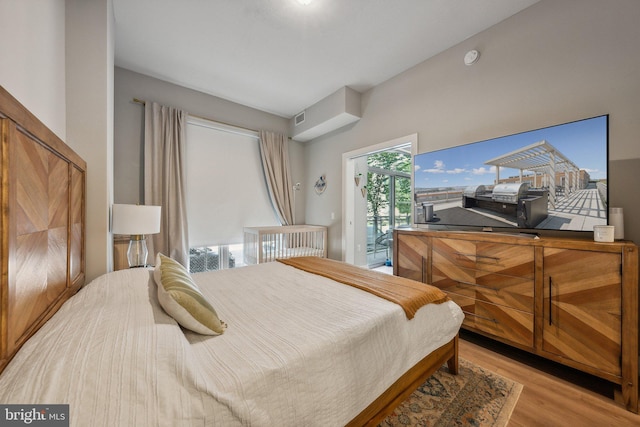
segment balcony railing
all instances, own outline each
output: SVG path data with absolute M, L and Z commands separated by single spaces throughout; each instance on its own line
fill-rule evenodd
M 390 262 L 392 258 L 392 227 L 390 223 L 390 219 L 388 215 L 373 216 L 369 215 L 367 218 L 367 258 L 369 266 L 381 265 Z M 395 215 L 395 227 L 411 226 L 411 218 L 410 214 Z

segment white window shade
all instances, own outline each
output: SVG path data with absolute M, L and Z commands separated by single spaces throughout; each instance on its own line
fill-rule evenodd
M 187 127 L 186 171 L 187 187 L 187 213 L 189 233 L 189 243 L 191 247 L 220 245 L 239 243 L 243 242 L 243 227 L 252 226 L 278 225 L 267 191 L 260 156 L 257 134 L 240 131 L 236 128 L 216 124 L 205 120 L 190 118 Z

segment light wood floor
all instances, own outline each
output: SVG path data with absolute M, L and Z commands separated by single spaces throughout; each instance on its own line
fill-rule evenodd
M 640 416 L 626 410 L 613 401 L 614 386 L 608 382 L 592 376 L 509 347 L 462 330 L 460 342 L 459 356 L 493 372 L 521 383 L 524 387 L 509 423 L 509 427 L 557 426 L 572 427 L 640 426 Z

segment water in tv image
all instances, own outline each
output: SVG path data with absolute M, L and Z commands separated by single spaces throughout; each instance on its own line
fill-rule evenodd
M 465 145 L 419 154 L 414 157 L 414 201 L 416 205 L 415 222 L 443 226 L 532 229 L 541 230 L 593 231 L 593 225 L 607 225 L 608 115 L 577 121 Z

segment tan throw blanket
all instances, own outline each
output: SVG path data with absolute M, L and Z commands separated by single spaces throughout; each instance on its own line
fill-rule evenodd
M 409 279 L 365 269 L 342 262 L 324 258 L 310 256 L 285 259 L 277 259 L 281 263 L 346 284 L 371 293 L 375 295 L 400 305 L 404 310 L 408 319 L 412 319 L 419 308 L 429 303 L 443 303 L 449 299 L 445 293 L 436 287 Z

